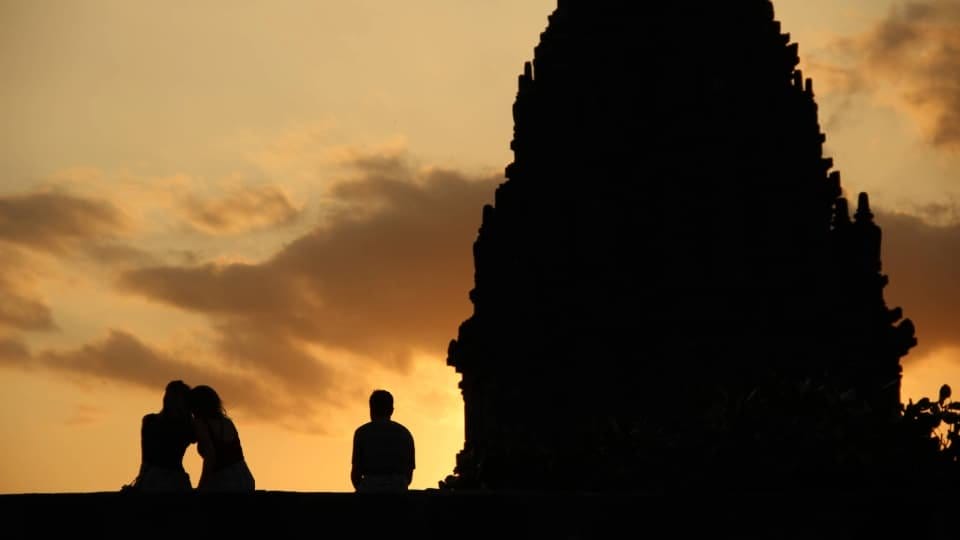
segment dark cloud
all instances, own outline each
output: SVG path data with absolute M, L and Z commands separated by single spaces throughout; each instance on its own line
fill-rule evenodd
M 205 313 L 220 321 L 224 352 L 241 357 L 244 351 L 273 343 L 292 348 L 280 367 L 268 353 L 246 360 L 262 369 L 322 380 L 326 377 L 304 357 L 292 353 L 308 344 L 347 351 L 401 369 L 412 351 L 421 350 L 442 354 L 460 322 L 469 314 L 468 292 L 472 286 L 472 249 L 484 204 L 490 202 L 499 178 L 472 179 L 453 171 L 412 169 L 403 159 L 357 159 L 359 179 L 336 185 L 329 194 L 332 201 L 325 224 L 295 240 L 263 264 L 212 264 L 190 267 L 155 267 L 127 272 L 120 281 L 125 289 L 185 309 Z
M 927 134 L 931 143 L 939 147 L 960 150 L 960 3 L 955 0 L 923 0 L 902 2 L 892 7 L 885 18 L 859 39 L 845 39 L 837 43 L 837 50 L 853 60 L 852 65 L 841 67 L 817 63 L 812 67 L 829 80 L 832 87 L 847 94 L 893 88 L 904 105 L 913 112 Z
M 28 194 L 0 196 L 0 241 L 36 250 L 59 252 L 76 242 L 109 235 L 125 228 L 125 220 L 122 214 L 108 202 L 83 198 L 61 193 L 32 193 Z
M 283 387 L 285 391 L 296 395 L 311 396 L 318 399 L 332 402 L 335 395 L 334 390 L 345 384 L 342 380 L 338 380 L 337 373 L 330 367 L 322 363 L 292 336 L 279 332 L 274 328 L 263 329 L 255 326 L 252 321 L 234 318 L 217 324 L 219 335 L 217 346 L 219 351 L 230 365 L 245 369 L 269 371 Z
M 0 279 L 0 327 L 10 327 L 21 330 L 51 330 L 55 328 L 51 311 L 48 306 L 36 299 L 25 297 L 18 294 Z
M 77 382 L 97 380 L 137 387 L 162 395 L 163 389 L 170 380 L 181 379 L 193 386 L 203 384 L 216 388 L 227 408 L 244 412 L 247 418 L 263 420 L 299 431 L 324 432 L 326 427 L 318 420 L 322 411 L 317 408 L 317 397 L 327 405 L 336 405 L 335 388 L 329 384 L 316 390 L 315 396 L 304 381 L 299 392 L 289 392 L 284 386 L 288 379 L 263 373 L 254 373 L 239 366 L 207 365 L 190 362 L 150 346 L 129 333 L 112 329 L 105 338 L 73 349 L 61 350 L 46 350 L 33 354 L 21 340 L 0 336 L 0 368 L 34 371 L 41 370 L 55 373 Z M 280 355 L 287 351 L 274 351 Z
M 159 259 L 151 253 L 131 245 L 112 241 L 92 241 L 82 246 L 85 253 L 92 259 L 100 263 L 112 266 L 149 266 L 159 264 Z
M 242 410 L 250 417 L 282 423 L 292 418 L 308 418 L 316 412 L 308 400 L 272 388 L 270 378 L 237 368 L 229 369 L 207 366 L 185 361 L 151 347 L 127 332 L 112 330 L 106 338 L 75 349 L 65 350 L 48 350 L 31 355 L 21 343 L 0 341 L 0 362 L 10 367 L 50 370 L 69 377 L 111 381 L 139 387 L 161 394 L 167 382 L 176 379 L 181 379 L 192 385 L 205 384 L 212 386 L 218 391 L 228 407 Z M 315 429 L 308 421 L 301 425 L 299 429 Z
M 0 366 L 5 366 L 26 367 L 29 357 L 29 350 L 23 342 L 15 338 L 0 336 Z
M 202 199 L 195 197 L 189 197 L 180 201 L 180 209 L 187 221 L 195 228 L 211 234 L 228 234 L 285 225 L 295 222 L 301 216 L 301 211 L 293 205 L 284 193 L 276 186 L 264 185 L 234 191 L 225 196 L 213 199 Z
M 917 327 L 918 345 L 907 358 L 918 358 L 945 346 L 960 346 L 960 224 L 936 226 L 918 217 L 902 214 L 884 213 L 879 215 L 878 222 L 883 229 L 884 271 L 891 279 L 885 295 L 889 304 L 902 306 L 906 316 L 912 319 Z

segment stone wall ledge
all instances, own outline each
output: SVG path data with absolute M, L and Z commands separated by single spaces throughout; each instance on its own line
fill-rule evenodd
M 182 495 L 153 495 L 118 493 L 89 493 L 0 495 L 0 521 L 4 538 L 204 537 L 211 538 L 472 538 L 693 538 L 707 536 L 714 538 L 958 538 L 951 493 L 915 493 L 870 491 L 828 492 L 711 492 L 656 494 L 610 494 L 506 492 L 451 492 L 428 490 L 396 495 L 262 491 L 245 495 L 186 494 Z

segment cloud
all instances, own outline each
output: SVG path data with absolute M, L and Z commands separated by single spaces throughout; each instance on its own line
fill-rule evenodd
M 29 353 L 28 349 L 24 343 L 18 339 L 10 337 L 6 337 L 0 336 L 0 366 L 8 366 L 25 367 L 29 357 Z
M 883 231 L 883 255 L 884 271 L 891 279 L 885 294 L 889 304 L 902 306 L 906 317 L 911 318 L 917 326 L 918 345 L 906 359 L 921 358 L 946 347 L 960 347 L 960 224 L 934 225 L 919 217 L 898 213 L 880 213 L 877 219 Z
M 184 197 L 179 204 L 179 209 L 187 221 L 195 228 L 209 234 L 235 234 L 254 230 L 291 224 L 300 217 L 302 211 L 293 205 L 283 191 L 271 184 L 237 189 L 226 195 L 218 198 L 204 199 L 194 196 Z
M 103 411 L 97 407 L 81 404 L 76 406 L 69 417 L 64 421 L 65 425 L 72 427 L 80 427 L 96 423 L 99 418 L 103 416 Z
M 200 266 L 161 266 L 125 272 L 120 283 L 125 290 L 188 310 L 207 314 L 219 323 L 223 352 L 242 360 L 245 351 L 272 344 L 291 348 L 281 361 L 264 354 L 244 360 L 250 365 L 283 373 L 289 378 L 304 376 L 322 381 L 325 375 L 312 371 L 311 363 L 292 352 L 310 345 L 345 351 L 387 366 L 405 369 L 411 352 L 419 350 L 442 354 L 460 322 L 470 314 L 467 293 L 472 286 L 472 245 L 476 237 L 483 205 L 490 202 L 496 185 L 503 178 L 470 178 L 458 172 L 434 169 L 416 170 L 404 159 L 357 156 L 354 161 L 359 178 L 332 186 L 325 221 L 260 264 L 207 264 Z
M 31 276 L 27 270 L 30 264 L 25 255 L 15 248 L 0 245 L 0 331 L 4 328 L 27 331 L 36 331 L 51 330 L 55 328 L 50 308 L 40 299 L 33 296 L 30 289 Z
M 325 220 L 260 264 L 196 264 L 196 253 L 185 254 L 181 264 L 163 265 L 160 259 L 134 246 L 95 236 L 100 230 L 41 243 L 59 249 L 71 244 L 86 256 L 121 268 L 123 288 L 146 297 L 208 315 L 215 331 L 209 362 L 202 366 L 149 345 L 128 332 L 113 329 L 106 337 L 73 349 L 30 352 L 22 341 L 13 337 L 0 341 L 0 364 L 18 369 L 46 370 L 76 380 L 104 380 L 158 392 L 172 378 L 213 385 L 227 400 L 250 415 L 277 423 L 289 422 L 296 429 L 320 429 L 324 411 L 338 404 L 364 382 L 349 378 L 365 372 L 365 365 L 405 370 L 413 350 L 444 351 L 458 324 L 470 313 L 467 294 L 472 285 L 471 246 L 476 237 L 483 205 L 489 202 L 500 178 L 471 178 L 453 171 L 416 169 L 403 152 L 378 149 L 369 152 L 339 147 L 330 159 L 353 174 L 350 180 L 334 184 L 326 195 Z M 0 303 L 0 322 L 19 330 L 53 326 L 49 310 L 41 301 L 18 295 L 18 302 Z M 6 268 L 24 266 L 26 252 L 10 246 L 4 250 L 12 259 Z M 332 367 L 331 354 L 355 363 L 340 370 Z M 0 291 L 19 294 L 25 290 L 11 274 L 11 286 Z M 228 196 L 206 206 L 207 210 L 227 207 Z
M 156 255 L 131 245 L 112 241 L 104 241 L 100 242 L 92 241 L 84 245 L 83 250 L 89 257 L 101 263 L 114 266 L 147 266 L 159 264 L 159 260 Z
M 318 402 L 336 406 L 342 394 L 332 380 L 316 392 L 306 386 L 309 381 L 303 381 L 299 392 L 286 391 L 283 383 L 290 380 L 263 373 L 254 373 L 237 365 L 210 365 L 188 362 L 177 356 L 147 344 L 128 332 L 112 329 L 106 337 L 76 348 L 61 350 L 50 349 L 32 353 L 24 342 L 16 338 L 0 336 L 0 368 L 34 371 L 40 370 L 55 373 L 75 382 L 103 381 L 137 387 L 161 394 L 169 380 L 181 379 L 193 386 L 203 384 L 211 386 L 217 390 L 228 409 L 242 411 L 247 418 L 266 421 L 299 431 L 319 433 L 326 432 L 326 426 L 321 423 L 321 410 L 317 408 Z M 274 350 L 274 354 L 285 354 L 285 350 Z M 67 423 L 78 424 L 80 420 L 75 418 Z M 83 414 L 83 421 L 89 420 L 89 414 Z M 347 387 L 343 392 L 352 391 Z
M 329 401 L 336 394 L 335 390 L 344 384 L 334 369 L 318 360 L 304 345 L 294 338 L 272 329 L 266 331 L 251 324 L 251 321 L 238 318 L 220 322 L 217 326 L 219 336 L 216 346 L 229 365 L 247 369 L 269 372 L 289 393 L 315 397 Z
M 121 212 L 108 202 L 78 197 L 62 193 L 31 193 L 25 194 L 0 196 L 0 241 L 30 249 L 59 253 L 76 242 L 109 235 L 126 228 L 126 221 Z
M 848 95 L 866 91 L 905 110 L 913 117 L 932 144 L 943 149 L 960 150 L 960 3 L 955 0 L 920 0 L 903 2 L 893 6 L 884 18 L 863 35 L 838 41 L 835 51 L 853 61 L 844 67 L 821 63 L 811 66 L 825 77 L 830 87 Z
M 945 202 L 932 202 L 915 206 L 914 211 L 909 213 L 922 217 L 924 221 L 935 225 L 948 226 L 960 223 L 960 207 L 958 207 L 957 202 L 953 196 L 948 196 Z
M 310 400 L 277 390 L 270 385 L 272 379 L 240 369 L 227 369 L 188 362 L 148 345 L 129 333 L 112 329 L 106 337 L 74 349 L 62 350 L 47 350 L 32 354 L 23 343 L 13 339 L 0 339 L 0 365 L 25 370 L 46 370 L 77 379 L 112 381 L 161 393 L 169 380 L 181 379 L 192 385 L 206 384 L 216 388 L 228 407 L 243 410 L 248 417 L 282 423 L 298 418 L 297 429 L 318 431 L 321 427 L 309 421 L 316 411 Z
M 442 355 L 461 321 L 470 314 L 469 292 L 473 280 L 472 251 L 484 204 L 489 203 L 500 177 L 474 178 L 454 171 L 415 168 L 401 151 L 398 155 L 342 153 L 340 167 L 353 172 L 349 179 L 328 185 L 321 222 L 259 263 L 196 263 L 190 257 L 178 263 L 163 263 L 133 246 L 102 239 L 87 239 L 80 246 L 84 255 L 114 263 L 119 269 L 120 290 L 207 316 L 214 336 L 201 344 L 202 356 L 188 356 L 154 347 L 128 332 L 113 329 L 104 337 L 75 348 L 30 351 L 17 336 L 0 341 L 0 366 L 14 369 L 47 371 L 77 381 L 106 381 L 160 392 L 169 379 L 182 379 L 191 384 L 209 384 L 221 392 L 229 406 L 241 409 L 248 416 L 302 431 L 324 431 L 331 410 L 363 394 L 367 376 L 387 370 L 399 376 L 407 374 L 417 351 Z
M 22 330 L 51 330 L 55 328 L 50 308 L 39 300 L 21 296 L 0 279 L 0 327 L 10 327 Z

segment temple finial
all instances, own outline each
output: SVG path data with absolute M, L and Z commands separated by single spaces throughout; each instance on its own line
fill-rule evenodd
M 858 207 L 855 216 L 856 221 L 872 221 L 875 215 L 871 212 L 868 194 L 864 192 L 861 192 L 858 197 Z

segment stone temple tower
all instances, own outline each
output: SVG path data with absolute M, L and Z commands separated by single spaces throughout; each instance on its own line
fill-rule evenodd
M 817 413 L 792 400 L 792 389 L 815 388 L 820 395 L 853 396 L 878 418 L 899 412 L 900 360 L 915 343 L 913 324 L 885 305 L 880 260 L 881 234 L 864 193 L 859 196 L 852 219 L 831 159 L 825 158 L 812 83 L 798 71 L 798 48 L 781 29 L 769 0 L 716 1 L 560 0 L 531 62 L 524 66 L 514 107 L 513 160 L 491 206 L 486 206 L 475 249 L 475 287 L 468 293 L 475 310 L 450 344 L 448 363 L 461 373 L 467 435 L 451 485 L 524 489 L 607 488 L 623 482 L 654 487 L 685 470 L 691 477 L 735 463 L 744 472 L 760 462 L 730 457 L 750 455 L 751 425 L 741 412 L 760 400 L 775 417 L 758 420 L 782 427 L 795 442 L 817 438 L 803 416 Z

